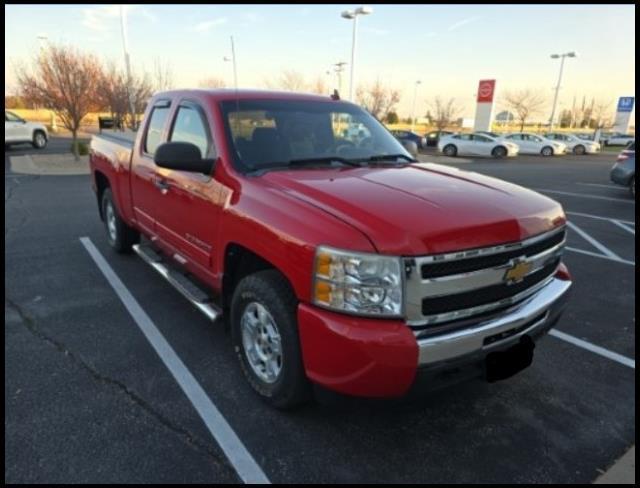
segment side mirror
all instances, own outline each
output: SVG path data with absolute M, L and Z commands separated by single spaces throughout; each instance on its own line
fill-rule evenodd
M 160 145 L 156 150 L 154 157 L 154 161 L 157 166 L 169 169 L 206 174 L 210 176 L 216 160 L 211 159 L 203 159 L 199 148 L 195 144 L 184 142 L 167 142 Z
M 417 159 L 418 153 L 418 147 L 416 143 L 412 141 L 406 140 L 402 140 L 404 141 L 400 141 L 405 150 L 407 150 L 411 156 Z

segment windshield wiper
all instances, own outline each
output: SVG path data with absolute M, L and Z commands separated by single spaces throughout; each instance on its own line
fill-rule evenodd
M 418 160 L 404 154 L 382 154 L 380 155 L 375 155 L 368 158 L 364 159 L 364 161 L 369 161 L 373 162 L 378 161 L 388 161 L 400 159 L 403 159 L 409 162 L 418 162 Z
M 287 164 L 292 166 L 297 165 L 301 165 L 323 163 L 327 163 L 338 162 L 346 165 L 353 166 L 361 166 L 355 161 L 344 158 L 336 156 L 330 156 L 328 157 L 323 157 L 300 159 L 296 159 L 288 161 Z

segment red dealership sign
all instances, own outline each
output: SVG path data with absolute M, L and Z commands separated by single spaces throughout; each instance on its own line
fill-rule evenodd
M 493 100 L 495 88 L 495 80 L 480 80 L 478 88 L 477 102 L 492 102 Z

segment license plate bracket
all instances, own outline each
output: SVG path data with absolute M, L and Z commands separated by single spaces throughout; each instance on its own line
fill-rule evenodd
M 519 342 L 503 351 L 490 352 L 485 359 L 485 368 L 486 380 L 490 383 L 506 379 L 516 374 L 529 366 L 532 362 L 535 345 L 532 339 L 527 335 L 523 335 Z

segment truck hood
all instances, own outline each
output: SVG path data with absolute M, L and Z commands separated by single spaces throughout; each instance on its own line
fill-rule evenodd
M 282 191 L 332 214 L 364 233 L 380 253 L 405 256 L 441 253 L 495 245 L 520 240 L 552 229 L 565 223 L 564 211 L 557 202 L 535 192 L 501 180 L 441 165 L 417 163 L 399 167 L 386 166 L 338 169 L 274 171 L 264 174 L 265 180 Z M 331 236 L 327 236 L 327 244 L 331 244 Z

